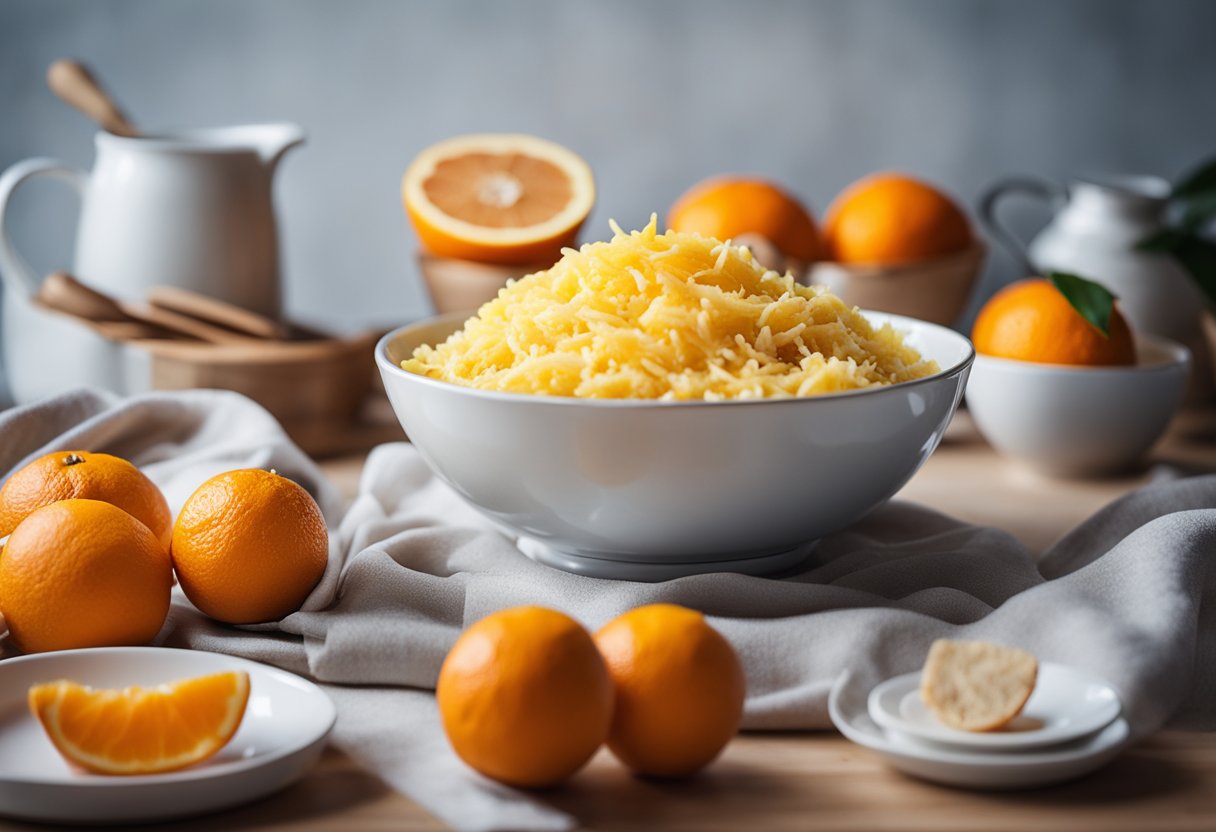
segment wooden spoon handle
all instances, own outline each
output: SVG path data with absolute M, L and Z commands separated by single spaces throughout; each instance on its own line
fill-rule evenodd
M 168 286 L 159 286 L 152 289 L 147 296 L 152 307 L 183 314 L 205 322 L 217 324 L 247 335 L 268 340 L 285 340 L 288 336 L 287 327 L 269 318 L 239 306 L 186 289 Z
M 133 321 L 124 321 L 94 320 L 76 315 L 70 312 L 50 306 L 35 298 L 36 305 L 50 312 L 72 318 L 81 325 L 96 332 L 108 340 L 116 342 L 137 342 L 173 340 L 178 343 L 182 342 L 177 334 L 152 325 Z M 193 343 L 198 343 L 193 339 L 188 340 Z
M 59 272 L 46 277 L 35 298 L 44 306 L 95 322 L 139 323 L 152 326 L 171 333 L 215 344 L 248 344 L 256 340 L 245 335 L 172 311 L 119 300 L 89 287 L 66 273 Z
M 136 137 L 140 132 L 132 125 L 115 102 L 105 91 L 86 67 L 77 61 L 61 58 L 50 65 L 47 76 L 48 85 L 59 98 L 94 120 L 106 131 L 121 136 Z
M 257 340 L 250 337 L 174 311 L 153 307 L 147 307 L 119 300 L 118 305 L 129 318 L 147 324 L 214 344 L 249 344 Z
M 175 334 L 151 325 L 135 322 L 118 322 L 110 321 L 94 322 L 79 318 L 83 324 L 90 327 L 109 340 L 120 342 L 140 342 L 152 340 L 159 341 L 172 339 L 176 341 Z
M 43 307 L 56 310 L 72 316 L 91 321 L 129 322 L 129 318 L 112 298 L 87 286 L 65 272 L 54 272 L 44 279 L 37 292 L 36 299 Z
M 153 325 L 128 318 L 110 298 L 94 292 L 64 273 L 55 273 L 46 278 L 34 300 L 35 304 L 43 309 L 70 317 L 112 341 L 123 342 L 171 338 L 178 334 Z

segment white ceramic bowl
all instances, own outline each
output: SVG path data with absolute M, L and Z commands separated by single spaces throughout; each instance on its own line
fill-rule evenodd
M 966 392 L 968 406 L 979 431 L 997 450 L 1047 474 L 1066 476 L 1085 476 L 1116 472 L 1136 463 L 1164 432 L 1182 401 L 1187 384 L 1190 355 L 1185 348 L 1167 339 L 1138 333 L 1136 365 L 1123 367 L 1084 367 L 1041 364 L 977 355 Z
M 889 498 L 911 477 L 937 446 L 960 400 L 974 354 L 969 340 L 943 327 L 899 316 L 865 313 L 875 323 L 889 322 L 907 334 L 908 342 L 942 366 L 938 375 L 897 385 L 801 399 L 718 402 L 661 402 L 637 400 L 595 400 L 486 392 L 406 373 L 399 365 L 418 345 L 438 343 L 463 324 L 464 315 L 451 315 L 396 330 L 380 341 L 375 354 L 388 396 L 406 433 L 435 473 L 509 533 L 537 542 L 523 549 L 548 564 L 588 575 L 636 580 L 658 580 L 709 571 L 772 572 L 802 561 L 815 539 L 849 525 Z

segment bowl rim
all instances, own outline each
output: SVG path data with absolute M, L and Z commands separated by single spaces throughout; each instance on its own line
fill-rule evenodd
M 376 345 L 375 361 L 382 374 L 387 373 L 411 383 L 494 401 L 605 408 L 665 409 L 792 405 L 818 401 L 838 401 L 885 394 L 946 380 L 965 373 L 970 369 L 977 355 L 971 340 L 965 335 L 945 326 L 902 315 L 863 309 L 858 311 L 867 316 L 878 316 L 882 322 L 898 327 L 902 323 L 939 330 L 946 335 L 960 340 L 968 351 L 961 360 L 929 376 L 892 384 L 809 396 L 756 399 L 737 399 L 713 401 L 698 400 L 616 399 L 586 398 L 496 391 L 469 387 L 412 373 L 399 366 L 388 357 L 388 345 L 410 330 L 438 323 L 448 318 L 454 322 L 475 316 L 476 312 L 455 312 L 438 315 L 398 327 L 385 334 Z
M 975 365 L 990 366 L 1013 372 L 1070 375 L 1079 377 L 1124 376 L 1134 374 L 1145 374 L 1172 370 L 1190 365 L 1193 359 L 1190 349 L 1178 341 L 1163 336 L 1137 331 L 1134 335 L 1135 341 L 1147 343 L 1162 353 L 1162 359 L 1148 364 L 1138 362 L 1131 365 L 1101 365 L 1097 366 L 1056 364 L 1013 359 L 977 353 L 975 357 Z

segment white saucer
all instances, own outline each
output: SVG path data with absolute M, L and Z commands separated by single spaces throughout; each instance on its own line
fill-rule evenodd
M 1098 769 L 1115 758 L 1130 740 L 1130 729 L 1126 719 L 1118 718 L 1099 732 L 1052 748 L 1026 751 L 1000 750 L 985 751 L 950 747 L 921 741 L 894 731 L 886 731 L 872 720 L 867 710 L 865 692 L 851 690 L 847 673 L 834 686 L 829 699 L 829 714 L 836 727 L 849 739 L 880 754 L 894 768 L 920 778 L 953 786 L 994 790 L 1009 790 L 1039 787 L 1074 779 Z
M 921 673 L 915 672 L 892 678 L 874 688 L 868 698 L 868 714 L 880 726 L 923 740 L 978 749 L 1029 749 L 1061 744 L 1093 733 L 1114 721 L 1122 710 L 1117 692 L 1105 681 L 1077 669 L 1054 663 L 1044 663 L 1040 666 L 1036 687 L 1021 713 L 1006 729 L 992 732 L 968 732 L 945 725 L 924 705 L 919 692 Z
M 0 661 L 0 815 L 45 822 L 111 824 L 180 818 L 242 804 L 282 788 L 299 778 L 319 756 L 337 715 L 331 700 L 315 685 L 290 673 L 247 660 L 208 652 L 147 647 L 117 647 L 37 654 Z M 245 670 L 250 674 L 251 690 L 245 719 L 231 742 L 212 759 L 185 770 L 158 775 L 112 776 L 90 774 L 73 768 L 58 754 L 25 704 L 29 686 L 63 678 L 98 687 L 146 686 L 228 670 Z

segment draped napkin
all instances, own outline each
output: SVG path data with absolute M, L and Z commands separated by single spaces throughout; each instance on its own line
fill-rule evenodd
M 456 759 L 443 736 L 431 691 L 444 656 L 464 627 L 496 609 L 530 602 L 564 610 L 593 629 L 633 606 L 663 601 L 703 610 L 740 653 L 748 677 L 744 729 L 828 729 L 827 696 L 844 671 L 860 691 L 889 676 L 917 669 L 935 637 L 983 638 L 1028 648 L 1042 660 L 1076 665 L 1116 685 L 1135 735 L 1142 736 L 1168 723 L 1199 730 L 1216 725 L 1216 476 L 1159 482 L 1114 502 L 1059 541 L 1038 561 L 1007 532 L 962 523 L 925 507 L 893 500 L 857 525 L 822 541 L 804 572 L 780 580 L 714 573 L 654 584 L 591 579 L 554 570 L 531 561 L 430 472 L 410 444 L 393 442 L 370 453 L 355 500 L 348 506 L 260 406 L 236 394 L 216 391 L 158 393 L 124 399 L 82 391 L 0 414 L 0 471 L 10 472 L 41 453 L 76 448 L 120 454 L 137 464 L 161 486 L 175 511 L 207 476 L 236 467 L 273 467 L 313 492 L 331 526 L 330 561 L 322 581 L 300 610 L 274 625 L 238 629 L 210 622 L 178 596 L 158 643 L 234 654 L 276 665 L 318 681 L 338 705 L 334 744 L 457 829 L 573 829 L 577 820 L 545 804 L 543 795 L 513 790 L 477 776 Z

